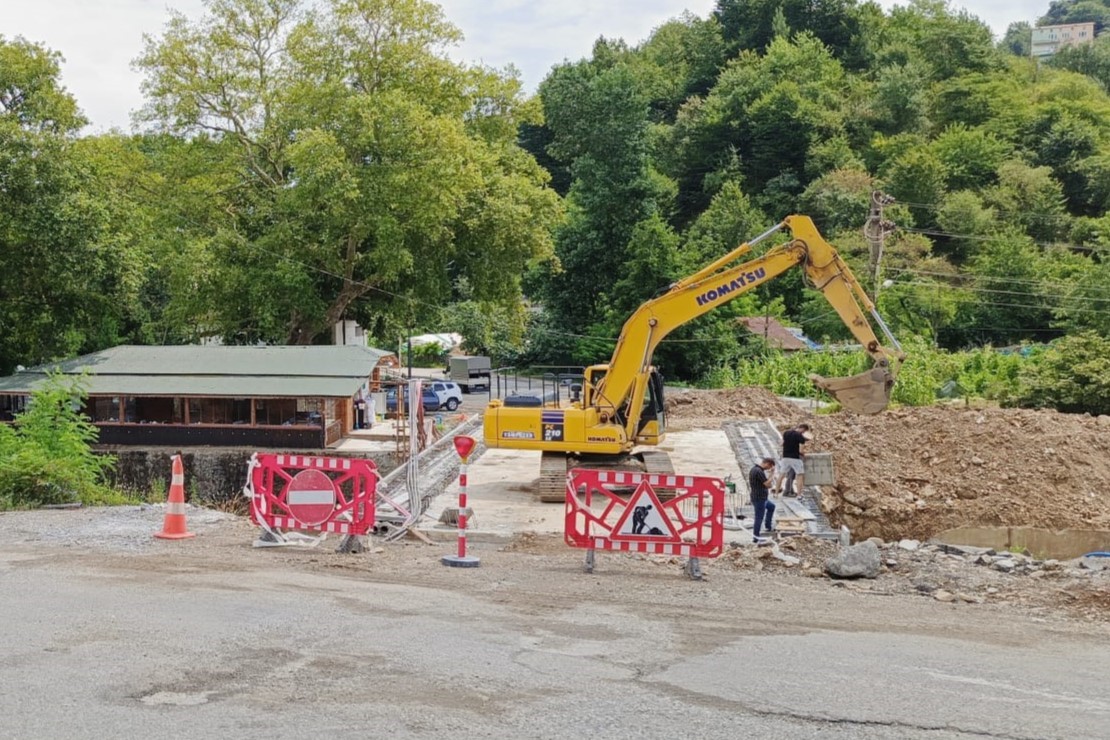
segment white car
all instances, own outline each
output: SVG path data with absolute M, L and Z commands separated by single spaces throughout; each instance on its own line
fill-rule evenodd
M 429 385 L 440 401 L 441 408 L 445 408 L 449 411 L 453 411 L 457 409 L 462 401 L 462 391 L 460 387 L 457 383 L 448 381 L 432 381 Z

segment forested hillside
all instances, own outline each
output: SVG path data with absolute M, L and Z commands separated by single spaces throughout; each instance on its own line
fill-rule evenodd
M 863 228 L 873 190 L 894 196 L 879 283 L 879 308 L 897 333 L 945 348 L 1042 342 L 1085 331 L 1110 336 L 1110 35 L 1039 64 L 1028 57 L 1028 24 L 1015 23 L 997 43 L 983 22 L 943 2 L 920 0 L 888 12 L 856 0 L 720 0 L 710 17 L 677 17 L 638 43 L 599 38 L 590 58 L 556 66 L 530 98 L 514 72 L 458 64 L 446 52 L 460 35 L 440 7 L 422 0 L 219 0 L 199 19 L 175 15 L 137 61 L 148 104 L 136 115 L 141 134 L 82 135 L 81 106 L 59 84 L 59 53 L 15 37 L 0 42 L 0 371 L 120 343 L 181 343 L 217 335 L 229 342 L 321 343 L 339 318 L 357 319 L 385 347 L 409 331 L 463 331 L 471 350 L 493 353 L 499 362 L 587 363 L 606 360 L 625 317 L 646 298 L 793 212 L 810 215 L 864 279 L 870 274 Z M 791 272 L 674 333 L 656 356 L 668 376 L 696 380 L 753 352 L 737 316 L 779 316 L 819 340 L 846 336 L 822 298 Z M 1110 19 L 1110 0 L 1055 1 L 1043 23 Z
M 898 227 L 886 240 L 880 308 L 899 334 L 923 336 L 945 348 L 1042 341 L 1089 328 L 1106 335 L 1110 326 L 1110 220 L 1110 103 L 1103 80 L 1110 69 L 1110 37 L 1061 55 L 1049 66 L 1015 55 L 1004 41 L 996 46 L 985 24 L 940 2 L 916 2 L 884 14 L 875 5 L 846 0 L 720 0 L 710 18 L 679 17 L 633 48 L 618 40 L 599 40 L 590 59 L 560 66 L 542 83 L 545 125 L 525 128 L 525 141 L 565 190 L 569 216 L 557 233 L 556 256 L 532 282 L 549 310 L 545 325 L 552 356 L 570 353 L 585 362 L 601 348 L 558 331 L 613 337 L 632 308 L 671 281 L 794 212 L 811 215 L 864 279 L 869 272 L 867 243 L 862 234 L 872 191 L 882 190 L 898 200 L 884 215 Z M 799 275 L 788 275 L 717 311 L 664 344 L 660 360 L 672 373 L 697 375 L 716 363 L 744 352 L 735 316 L 770 313 L 800 324 L 814 338 L 845 336 L 821 295 L 803 291 Z M 1054 3 L 1048 20 L 1075 20 L 1068 8 L 1086 12 L 1101 2 Z M 1007 37 L 1011 42 L 1024 31 L 1020 24 Z

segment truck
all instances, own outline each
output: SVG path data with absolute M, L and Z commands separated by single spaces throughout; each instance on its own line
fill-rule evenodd
M 644 302 L 624 324 L 609 363 L 586 367 L 581 382 L 573 386 L 569 404 L 516 403 L 513 397 L 491 400 L 484 413 L 484 442 L 489 447 L 541 451 L 539 498 L 544 501 L 563 501 L 566 470 L 575 465 L 666 474 L 673 471 L 666 453 L 650 449 L 665 440 L 664 379 L 652 364 L 654 348 L 673 330 L 800 265 L 810 286 L 821 292 L 873 361 L 872 369 L 848 378 L 826 378 L 811 374 L 810 381 L 836 398 L 844 409 L 862 414 L 875 414 L 885 409 L 905 354 L 847 265 L 806 216 L 792 215 L 762 234 L 675 283 L 659 295 Z M 756 245 L 786 228 L 793 240 L 770 248 L 758 257 L 735 265 Z M 867 316 L 871 316 L 893 347 L 882 347 Z
M 488 390 L 490 385 L 491 369 L 490 357 L 485 356 L 459 356 L 450 358 L 449 365 L 449 379 L 459 385 L 465 394 L 476 390 Z

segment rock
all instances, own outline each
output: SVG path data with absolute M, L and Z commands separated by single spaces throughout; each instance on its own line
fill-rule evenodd
M 1045 577 L 1047 575 L 1046 571 L 1039 570 L 1029 574 L 1029 577 L 1033 579 L 1037 579 Z
M 950 603 L 956 600 L 956 596 L 950 592 L 943 590 L 937 590 L 933 595 L 933 599 L 943 602 Z
M 982 565 L 990 566 L 994 561 L 992 556 L 985 554 L 979 556 L 975 562 Z
M 957 592 L 955 595 L 958 600 L 967 603 L 983 603 L 983 599 L 979 597 L 962 592 Z
M 1061 566 L 1059 560 L 1053 559 L 1044 560 L 1043 567 L 1046 570 L 1059 570 Z
M 1079 564 L 1080 567 L 1087 570 L 1096 571 L 1106 570 L 1110 565 L 1110 558 L 1096 557 L 1085 557 L 1080 559 Z
M 885 565 L 890 568 L 895 568 L 898 564 L 898 560 L 891 558 L 886 560 L 885 561 Z
M 986 589 L 986 593 L 992 595 L 999 593 L 999 589 L 992 587 L 990 587 Z
M 912 552 L 918 550 L 921 544 L 920 541 L 911 539 L 903 539 L 898 544 L 898 548 L 903 550 Z
M 1098 425 L 1110 427 L 1110 415 L 1099 415 L 1097 418 Z
M 820 578 L 825 576 L 824 572 L 817 568 L 809 567 L 811 568 L 805 568 L 801 571 L 803 576 L 814 578 Z
M 1010 573 L 1015 569 L 1016 563 L 1010 559 L 1005 558 L 997 560 L 992 564 L 995 569 L 1005 573 Z
M 781 561 L 788 567 L 792 567 L 801 563 L 800 558 L 785 554 L 780 549 L 778 545 L 775 545 L 771 551 L 774 558 Z
M 885 543 L 882 538 L 876 537 L 872 537 L 865 541 L 870 542 L 874 544 L 879 547 L 883 547 Z
M 973 465 L 978 465 L 976 466 L 982 465 L 984 464 L 984 460 L 977 456 L 973 456 L 972 460 L 971 461 Z
M 826 572 L 835 577 L 842 578 L 855 578 L 859 577 L 876 578 L 879 574 L 881 567 L 881 556 L 879 548 L 872 542 L 866 541 L 856 545 L 843 548 L 833 557 L 828 560 L 825 565 Z

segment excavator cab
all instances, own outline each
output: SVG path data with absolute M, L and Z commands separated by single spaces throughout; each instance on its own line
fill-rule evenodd
M 652 366 L 647 380 L 639 422 L 635 436 L 636 442 L 640 444 L 659 444 L 665 436 L 665 405 L 663 376 Z

